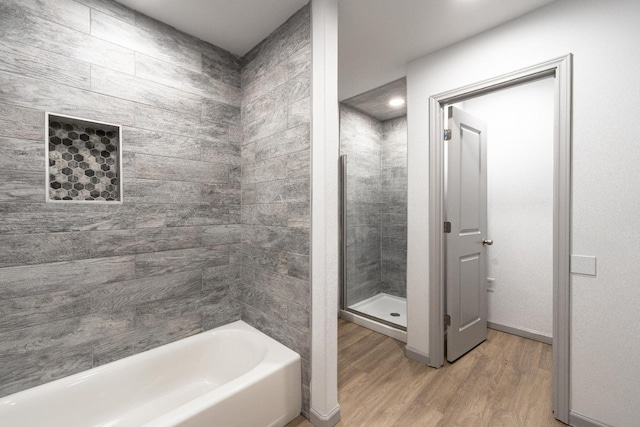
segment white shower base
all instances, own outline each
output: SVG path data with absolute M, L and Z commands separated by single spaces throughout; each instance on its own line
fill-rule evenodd
M 380 293 L 356 304 L 349 306 L 349 308 L 371 316 L 406 328 L 407 324 L 406 307 L 406 298 L 394 296 L 384 293 Z M 394 317 L 392 313 L 399 315 Z
M 369 318 L 350 310 L 357 310 L 358 312 L 386 320 L 392 318 L 391 322 L 397 325 L 406 327 L 406 299 L 382 293 L 349 307 L 349 311 L 345 310 L 340 310 L 340 317 L 346 320 L 406 343 L 407 341 L 407 333 L 406 331 Z M 391 312 L 396 312 L 400 314 L 398 317 L 390 316 Z

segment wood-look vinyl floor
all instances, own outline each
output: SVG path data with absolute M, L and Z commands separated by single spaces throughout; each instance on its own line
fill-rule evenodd
M 363 426 L 396 427 L 419 426 L 430 427 L 469 426 L 512 427 L 521 426 L 532 427 L 565 426 L 553 418 L 551 407 L 551 346 L 490 329 L 486 341 L 454 363 L 448 363 L 440 369 L 431 368 L 404 357 L 404 343 L 340 319 L 338 339 L 339 395 L 342 419 L 338 426 L 353 427 Z M 291 427 L 312 426 L 304 417 L 299 417 L 286 426 Z

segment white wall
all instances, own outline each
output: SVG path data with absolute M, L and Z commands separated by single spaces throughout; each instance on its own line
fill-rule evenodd
M 553 138 L 554 84 L 550 78 L 465 101 L 460 108 L 486 122 L 488 139 L 487 151 L 488 175 L 488 237 L 494 241 L 494 245 L 487 247 L 488 262 L 487 277 L 494 280 L 488 283 L 488 321 L 498 324 L 550 337 L 552 336 L 553 270 Z
M 571 276 L 571 410 L 597 421 L 620 427 L 637 425 L 640 415 L 640 364 L 636 362 L 640 353 L 640 287 L 637 280 L 640 275 L 640 198 L 638 194 L 640 155 L 640 56 L 637 52 L 640 39 L 640 0 L 599 1 L 593 0 L 560 0 L 531 14 L 461 43 L 414 61 L 408 67 L 409 178 L 408 251 L 409 347 L 428 353 L 428 185 L 428 96 L 527 67 L 572 52 L 574 56 L 573 103 L 572 253 L 598 256 L 597 277 L 575 275 Z

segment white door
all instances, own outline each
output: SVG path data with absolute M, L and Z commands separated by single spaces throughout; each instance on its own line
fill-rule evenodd
M 447 361 L 454 361 L 486 339 L 487 335 L 486 251 L 485 246 L 492 243 L 487 236 L 487 139 L 486 124 L 481 120 L 451 106 L 448 109 L 448 127 L 451 132 L 451 137 L 447 144 L 447 185 L 445 209 L 445 219 L 451 224 L 449 233 L 445 234 L 446 250 L 446 306 L 450 321 L 447 331 Z

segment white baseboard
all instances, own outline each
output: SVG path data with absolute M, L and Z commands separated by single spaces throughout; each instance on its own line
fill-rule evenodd
M 314 427 L 332 427 L 336 425 L 340 420 L 340 406 L 338 405 L 328 414 L 323 416 L 319 414 L 312 408 L 310 411 L 310 421 Z
M 529 339 L 541 342 L 547 344 L 552 345 L 552 337 L 547 336 L 534 332 L 503 325 L 492 322 L 487 322 L 488 328 L 507 333 Z
M 596 421 L 585 416 L 574 412 L 570 412 L 569 417 L 569 425 L 575 427 L 612 427 L 608 425 L 597 421 Z

